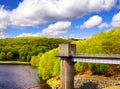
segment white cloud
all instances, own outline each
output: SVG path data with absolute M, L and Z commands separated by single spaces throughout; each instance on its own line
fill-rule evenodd
M 22 37 L 33 36 L 33 34 L 31 33 L 23 33 L 16 36 L 17 37 Z
M 23 0 L 23 2 L 19 4 L 19 6 L 15 9 L 12 11 L 11 16 L 11 21 L 12 25 L 16 26 L 20 26 L 24 27 L 25 26 L 35 26 L 39 25 L 44 24 L 50 21 L 63 20 L 69 20 L 77 18 L 79 18 L 85 15 L 93 12 L 97 12 L 103 10 L 110 10 L 114 5 L 115 7 L 116 0 Z
M 75 38 L 75 34 L 70 34 L 69 38 Z
M 6 38 L 6 35 L 5 37 L 4 32 L 0 32 L 0 40 L 2 38 Z
M 120 27 L 120 12 L 116 14 L 115 14 L 112 19 L 111 25 L 114 27 Z
M 0 6 L 0 31 L 4 31 L 9 26 L 21 27 L 32 26 L 38 26 L 44 24 L 48 22 L 54 21 L 69 20 L 80 18 L 85 15 L 95 12 L 106 11 L 104 10 L 109 10 L 115 6 L 118 0 L 22 0 L 24 1 L 20 3 L 17 8 L 13 9 L 12 11 L 8 11 L 4 9 L 4 6 Z M 58 34 L 59 32 L 55 33 Z
M 71 22 L 67 21 L 62 21 L 58 22 L 54 24 L 49 25 L 48 28 L 43 29 L 41 33 L 40 34 L 40 35 L 45 36 L 57 36 L 63 34 L 67 32 L 71 25 Z
M 38 33 L 32 34 L 34 33 L 23 33 L 16 36 L 17 37 L 21 37 L 34 36 L 39 36 L 39 34 Z
M 23 33 L 16 36 L 17 37 L 21 37 L 34 36 L 40 36 L 53 37 L 57 37 L 55 36 L 60 37 L 59 35 L 66 33 L 71 25 L 71 22 L 65 21 L 61 21 L 59 22 L 58 22 L 54 24 L 49 25 L 48 28 L 43 29 L 41 32 L 33 33 L 35 34 L 31 33 Z
M 104 22 L 105 23 L 101 23 L 98 27 L 99 28 L 106 28 L 110 26 L 110 25 Z
M 83 23 L 84 24 L 80 26 L 81 30 L 83 28 L 91 28 L 96 27 L 102 23 L 102 17 L 101 17 L 97 15 L 95 16 L 90 17 L 87 21 Z
M 2 32 L 6 29 L 9 24 L 9 12 L 4 9 L 4 6 L 0 6 L 0 32 Z

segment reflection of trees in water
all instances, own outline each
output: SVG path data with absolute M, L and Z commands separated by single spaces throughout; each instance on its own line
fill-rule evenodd
M 24 89 L 28 87 L 34 86 L 39 84 L 38 81 L 37 70 L 30 67 L 31 66 L 23 65 L 0 65 L 0 89 Z M 39 89 L 43 89 L 45 88 L 41 88 Z

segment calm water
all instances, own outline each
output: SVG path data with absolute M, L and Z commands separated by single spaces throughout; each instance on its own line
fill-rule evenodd
M 28 66 L 24 65 L 0 65 L 0 89 L 23 89 L 38 85 L 39 85 L 39 81 L 37 75 L 37 70 L 32 68 L 31 67 L 27 65 Z M 45 86 L 40 88 L 34 88 L 37 89 L 51 89 L 47 87 L 49 86 Z

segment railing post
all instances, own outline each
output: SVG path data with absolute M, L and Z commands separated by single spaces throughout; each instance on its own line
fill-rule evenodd
M 76 45 L 72 44 L 60 44 L 59 47 L 59 55 L 61 58 L 61 64 L 60 75 L 61 73 L 60 78 L 60 85 L 62 89 L 74 89 L 74 69 L 72 59 L 71 57 L 76 53 Z

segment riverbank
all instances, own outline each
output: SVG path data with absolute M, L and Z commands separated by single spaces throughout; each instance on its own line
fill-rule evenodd
M 30 65 L 30 62 L 17 61 L 0 61 L 0 64 L 5 65 L 3 64 L 12 65 Z
M 101 76 L 93 75 L 88 75 L 84 74 L 82 75 L 76 75 L 74 78 L 74 89 L 120 89 L 120 76 L 117 76 L 116 78 L 112 76 L 110 77 Z M 57 77 L 50 79 L 46 82 L 53 88 L 51 89 L 60 89 L 60 79 Z

